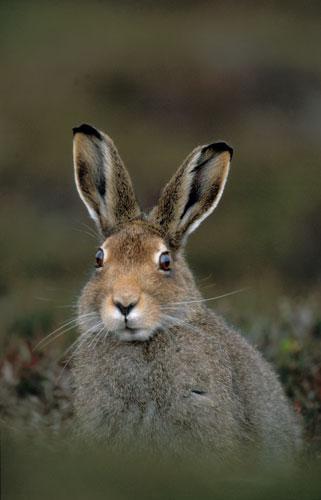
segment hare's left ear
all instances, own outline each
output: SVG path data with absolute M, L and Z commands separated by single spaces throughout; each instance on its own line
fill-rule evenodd
M 74 134 L 73 153 L 76 185 L 80 196 L 87 208 L 90 215 L 95 221 L 102 234 L 106 237 L 117 224 L 123 223 L 140 216 L 141 212 L 137 204 L 132 184 L 128 173 L 112 140 L 106 134 L 87 124 L 84 124 L 73 129 Z
M 227 177 L 233 152 L 232 148 L 224 142 L 219 142 L 196 148 L 187 158 L 163 190 L 158 204 L 149 215 L 150 220 L 161 228 L 162 232 L 173 246 L 177 247 L 184 243 L 187 237 L 216 207 L 222 195 Z

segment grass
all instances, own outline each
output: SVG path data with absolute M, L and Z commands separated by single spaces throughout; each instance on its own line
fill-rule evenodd
M 194 499 L 264 499 L 318 500 L 320 496 L 320 480 L 319 469 L 315 467 L 302 468 L 294 473 L 289 471 L 255 472 L 242 467 L 237 471 L 226 470 L 217 471 L 211 462 L 194 463 L 186 461 L 169 460 L 165 463 L 146 456 L 129 457 L 103 453 L 99 450 L 91 450 L 80 448 L 71 450 L 62 445 L 50 450 L 42 445 L 17 443 L 12 440 L 7 440 L 5 449 L 6 473 L 7 480 L 4 485 L 4 498 L 21 499 L 25 500 L 42 498 L 55 499 L 74 499 L 81 500 L 90 498 L 111 500 L 126 499 Z

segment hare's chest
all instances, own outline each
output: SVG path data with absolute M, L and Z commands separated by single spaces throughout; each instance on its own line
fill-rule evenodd
M 201 406 L 207 398 L 208 381 L 199 368 L 194 370 L 191 362 L 181 364 L 171 358 L 170 354 L 165 351 L 156 357 L 140 356 L 139 361 L 133 357 L 120 358 L 118 362 L 113 364 L 113 369 L 104 379 L 101 389 L 101 403 L 104 399 L 107 408 L 111 411 L 126 415 L 132 414 L 143 422 L 150 423 L 160 418 L 167 418 L 175 413 L 177 407 L 179 414 L 183 408 Z
M 169 361 L 164 363 L 162 359 L 151 359 L 141 355 L 138 360 L 134 356 L 119 359 L 109 376 L 104 380 L 104 390 L 109 401 L 117 401 L 119 405 L 123 405 L 125 412 L 131 408 L 136 407 L 144 418 L 148 419 L 155 415 L 158 409 L 165 406 L 167 401 L 169 400 L 174 389 L 173 370 Z
M 208 413 L 212 404 L 208 393 L 209 383 L 208 377 L 200 364 L 195 362 L 193 357 L 185 355 L 183 349 L 173 357 L 173 349 L 162 348 L 155 353 L 129 345 L 121 348 L 98 354 L 97 350 L 93 359 L 86 363 L 82 362 L 78 374 L 82 378 L 76 392 L 76 406 L 83 415 L 85 421 L 99 432 L 99 428 L 110 440 L 124 438 L 153 439 L 157 436 L 176 435 L 179 429 L 185 429 L 190 434 L 193 428 L 199 428 L 204 419 L 204 413 Z

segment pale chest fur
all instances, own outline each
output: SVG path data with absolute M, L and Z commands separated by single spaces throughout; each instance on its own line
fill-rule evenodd
M 164 332 L 147 343 L 111 343 L 99 346 L 93 351 L 81 353 L 74 369 L 76 384 L 76 406 L 86 427 L 97 430 L 97 434 L 103 432 L 107 439 L 117 439 L 116 436 L 141 436 L 145 439 L 152 439 L 156 436 L 164 441 L 164 437 L 177 440 L 179 433 L 185 440 L 202 433 L 202 429 L 208 427 L 209 421 L 213 433 L 216 428 L 222 435 L 233 432 L 234 424 L 234 414 L 238 412 L 231 396 L 232 385 L 228 363 L 220 351 L 220 346 L 212 345 L 206 356 L 204 350 L 209 348 L 204 345 L 201 338 L 188 342 L 176 332 L 175 338 L 169 333 Z M 198 351 L 203 351 L 202 363 L 199 362 L 200 356 Z

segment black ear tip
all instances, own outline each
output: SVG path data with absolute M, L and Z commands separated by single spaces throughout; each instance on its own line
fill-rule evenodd
M 100 132 L 95 128 L 88 124 L 83 124 L 78 127 L 74 127 L 72 130 L 74 135 L 78 133 L 81 133 L 89 136 L 93 136 L 101 140 L 102 138 Z
M 225 152 L 229 152 L 231 158 L 232 160 L 233 154 L 234 152 L 232 147 L 228 144 L 226 142 L 221 141 L 214 143 L 210 144 L 203 149 L 210 149 L 214 152 L 212 153 L 219 154 Z

